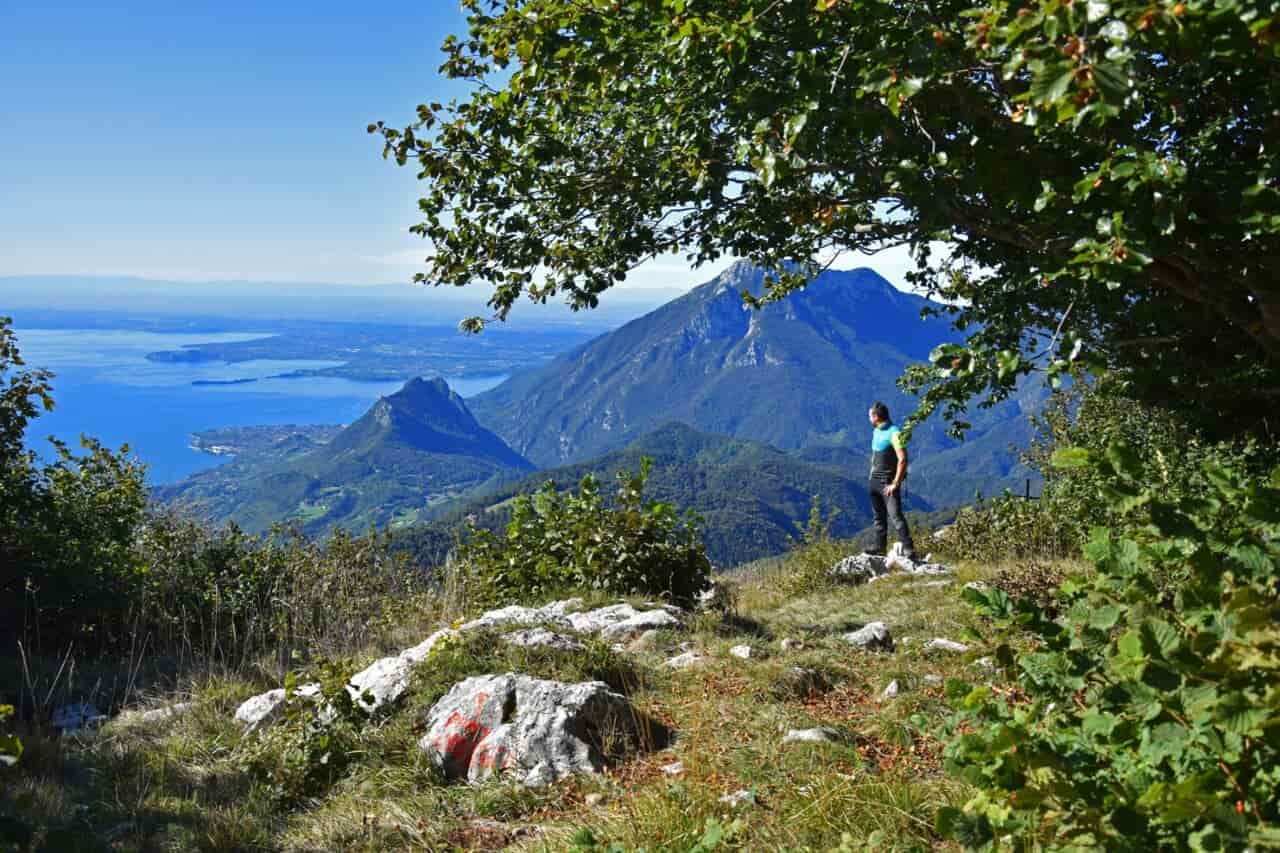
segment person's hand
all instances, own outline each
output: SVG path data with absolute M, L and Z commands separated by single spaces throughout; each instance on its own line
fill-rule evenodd
M 891 483 L 885 486 L 883 490 L 883 494 L 887 497 L 891 497 L 897 490 L 899 487 Z

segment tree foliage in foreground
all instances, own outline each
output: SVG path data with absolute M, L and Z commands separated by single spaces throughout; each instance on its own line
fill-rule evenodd
M 1203 464 L 1204 489 L 1172 498 L 1162 489 L 1142 486 L 1157 480 L 1132 448 L 1117 444 L 1104 454 L 1080 448 L 1058 452 L 1059 465 L 1095 470 L 1118 507 L 1142 511 L 1147 521 L 1123 537 L 1099 527 L 1086 551 L 1097 568 L 1092 577 L 1064 582 L 1058 594 L 1062 617 L 1052 622 L 1034 601 L 1013 601 L 998 589 L 965 591 L 966 596 L 997 621 L 1029 633 L 1036 643 L 1021 655 L 1002 645 L 997 655 L 1019 687 L 1011 696 L 954 682 L 947 689 L 960 708 L 960 727 L 947 752 L 949 767 L 979 789 L 962 810 L 943 809 L 938 828 L 971 848 L 1146 851 L 1272 849 L 1280 847 L 1280 533 L 1280 467 L 1265 481 L 1213 460 Z
M 968 342 L 936 351 L 932 367 L 909 377 L 931 406 L 946 401 L 952 414 L 973 394 L 1004 394 L 1020 374 L 1043 367 L 1053 379 L 1080 362 L 1126 369 L 1138 396 L 1168 399 L 1204 415 L 1233 415 L 1232 428 L 1255 429 L 1280 392 L 1280 151 L 1273 143 L 1280 100 L 1280 4 L 1272 0 L 939 0 L 893 3 L 847 0 L 464 0 L 470 32 L 445 40 L 443 73 L 476 84 L 461 103 L 419 105 L 415 123 L 402 129 L 373 125 L 398 163 L 416 163 L 425 186 L 417 232 L 432 243 L 423 281 L 461 285 L 480 280 L 492 284 L 491 306 L 503 317 L 522 294 L 542 302 L 558 293 L 585 308 L 637 264 L 659 253 L 683 251 L 696 263 L 734 254 L 779 270 L 770 299 L 800 285 L 805 270 L 780 266 L 840 252 L 909 245 L 923 266 L 914 280 L 951 301 Z

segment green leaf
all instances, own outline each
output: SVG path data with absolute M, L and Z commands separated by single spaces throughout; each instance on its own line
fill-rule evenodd
M 1091 450 L 1081 447 L 1066 447 L 1055 450 L 1051 458 L 1051 464 L 1057 469 L 1077 469 L 1087 467 L 1093 464 L 1095 456 Z
M 1064 96 L 1070 88 L 1075 75 L 1075 68 L 1069 64 L 1056 64 L 1047 67 L 1032 78 L 1030 93 L 1032 102 L 1038 105 L 1045 105 L 1054 103 Z

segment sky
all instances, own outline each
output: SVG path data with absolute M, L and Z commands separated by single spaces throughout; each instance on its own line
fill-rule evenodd
M 137 277 L 177 282 L 214 281 L 320 282 L 362 284 L 409 283 L 427 251 L 424 243 L 406 231 L 417 219 L 418 186 L 412 170 L 381 159 L 380 139 L 365 132 L 373 120 L 400 127 L 412 121 L 415 104 L 464 96 L 463 86 L 439 76 L 439 44 L 448 33 L 466 29 L 456 0 L 381 5 L 283 1 L 102 2 L 0 1 L 0 241 L 0 277 L 46 275 Z M 685 288 L 711 279 L 726 263 L 692 270 L 678 258 L 661 258 L 635 271 L 625 288 Z M 872 259 L 852 258 L 838 266 L 870 265 L 901 286 L 906 253 L 894 252 Z

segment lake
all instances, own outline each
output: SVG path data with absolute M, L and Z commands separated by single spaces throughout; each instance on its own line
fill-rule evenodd
M 242 362 L 167 363 L 146 361 L 146 354 L 200 343 L 251 340 L 269 333 L 210 333 L 188 334 L 92 329 L 14 329 L 26 367 L 54 370 L 53 393 L 56 406 L 28 426 L 27 446 L 50 457 L 46 436 L 52 435 L 74 444 L 83 432 L 114 448 L 127 443 L 134 454 L 148 464 L 148 480 L 154 484 L 171 482 L 227 461 L 189 448 L 189 437 L 192 432 L 216 427 L 279 424 L 349 423 L 363 414 L 377 398 L 397 391 L 403 382 L 364 382 L 328 377 L 270 378 L 278 374 L 299 369 L 335 366 L 341 362 L 304 360 L 262 360 Z M 505 375 L 463 379 L 446 377 L 451 387 L 466 398 L 493 387 L 505 379 Z

